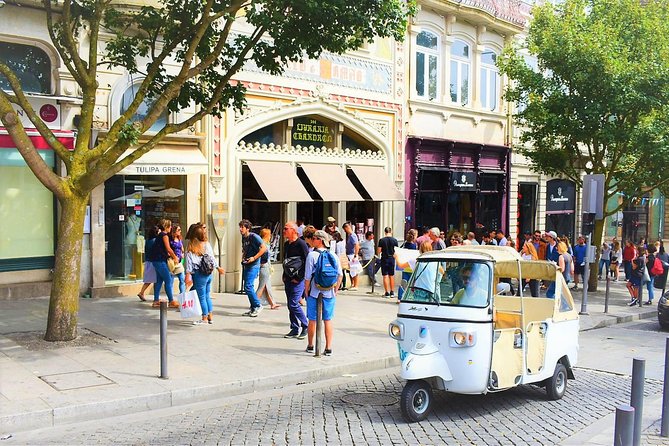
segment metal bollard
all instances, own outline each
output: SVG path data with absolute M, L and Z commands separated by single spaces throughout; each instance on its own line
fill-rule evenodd
M 320 357 L 321 353 L 322 337 L 322 327 L 323 323 L 322 319 L 323 303 L 323 293 L 319 293 L 317 300 L 317 315 L 315 339 L 315 348 L 314 357 Z
M 610 292 L 610 277 L 607 271 L 606 278 L 605 298 L 604 307 L 604 313 L 608 313 L 609 300 Z
M 633 442 L 633 427 L 634 423 L 635 409 L 628 405 L 621 405 L 616 407 L 614 441 L 614 446 L 632 446 Z
M 161 299 L 160 304 L 160 378 L 164 379 L 168 379 L 167 360 L 167 314 L 168 302 Z
M 633 446 L 639 446 L 641 442 L 643 407 L 644 392 L 645 372 L 645 359 L 635 358 L 633 360 L 632 380 L 631 393 L 631 400 L 630 405 L 635 408 L 634 419 L 634 437 Z
M 665 354 L 665 361 L 663 389 L 662 415 L 661 422 L 661 437 L 669 437 L 669 388 L 668 384 L 669 378 L 669 338 L 666 339 Z

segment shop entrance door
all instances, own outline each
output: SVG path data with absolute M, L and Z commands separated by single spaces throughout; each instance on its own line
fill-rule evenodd
M 447 223 L 447 233 L 457 231 L 464 235 L 475 229 L 473 217 L 474 213 L 475 193 L 465 192 L 452 192 L 448 194 Z

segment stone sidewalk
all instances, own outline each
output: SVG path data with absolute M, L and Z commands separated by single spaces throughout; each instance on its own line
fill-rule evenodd
M 249 303 L 244 295 L 216 294 L 214 298 L 214 324 L 194 326 L 173 310 L 168 311 L 168 379 L 160 379 L 159 311 L 133 297 L 81 300 L 79 316 L 79 340 L 65 345 L 41 341 L 48 309 L 48 299 L 44 297 L 3 301 L 3 315 L 0 327 L 0 434 L 185 404 L 351 374 L 397 366 L 399 362 L 396 344 L 387 336 L 387 324 L 396 316 L 397 306 L 394 301 L 366 293 L 369 288 L 363 287 L 360 292 L 339 294 L 335 315 L 334 356 L 317 358 L 304 352 L 306 341 L 282 338 L 289 330 L 285 296 L 281 290 L 276 293 L 283 306 L 276 310 L 264 309 L 258 318 L 243 317 Z M 585 330 L 641 318 L 656 317 L 656 307 L 628 307 L 624 283 L 614 283 L 611 288 L 609 315 L 603 314 L 603 291 L 589 294 L 589 315 L 582 316 L 581 327 Z M 580 292 L 574 298 L 580 308 Z

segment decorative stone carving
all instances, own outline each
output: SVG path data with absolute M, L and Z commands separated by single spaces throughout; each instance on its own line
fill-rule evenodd
M 258 154 L 300 156 L 315 156 L 319 159 L 333 159 L 368 160 L 381 161 L 385 162 L 386 156 L 383 151 L 378 151 L 344 148 L 345 149 L 338 148 L 316 147 L 312 145 L 308 146 L 290 146 L 286 144 L 282 145 L 272 143 L 268 144 L 261 144 L 258 142 L 251 143 L 249 142 L 241 141 L 235 149 L 239 152 Z

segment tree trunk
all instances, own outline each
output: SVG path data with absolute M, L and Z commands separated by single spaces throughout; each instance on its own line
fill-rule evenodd
M 591 243 L 596 249 L 596 254 L 594 263 L 590 265 L 590 273 L 588 287 L 588 291 L 597 291 L 598 285 L 598 272 L 599 262 L 601 255 L 601 247 L 603 240 L 603 236 L 605 223 L 605 219 L 598 220 L 595 220 L 594 230 L 591 239 Z
M 59 220 L 57 246 L 55 257 L 55 265 L 51 291 L 47 328 L 44 339 L 48 341 L 69 341 L 75 339 L 77 335 L 77 329 L 79 298 L 80 270 L 82 250 L 83 231 L 86 207 L 88 203 L 88 196 L 72 195 L 60 201 L 61 207 L 61 215 Z

